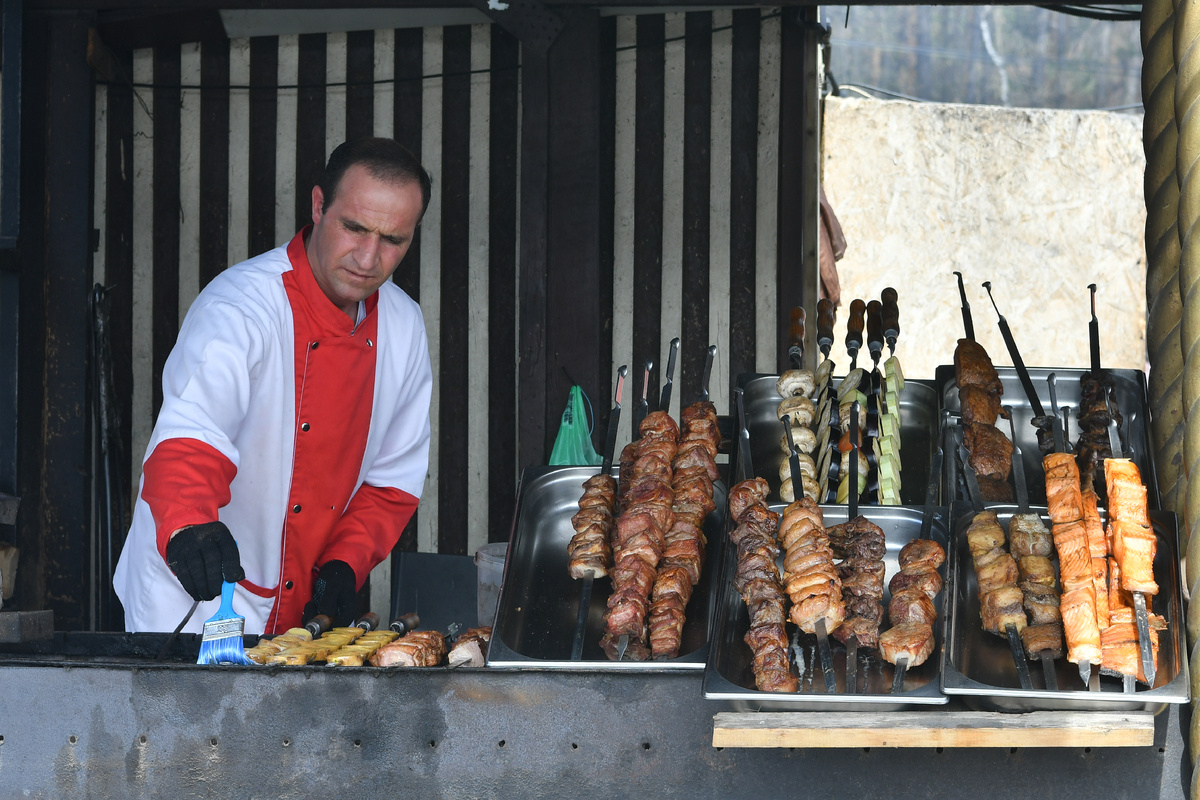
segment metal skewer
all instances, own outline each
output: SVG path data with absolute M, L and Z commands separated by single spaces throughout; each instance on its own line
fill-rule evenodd
M 965 338 L 974 342 L 975 337 L 971 312 L 969 303 L 966 297 L 965 289 L 961 272 L 955 271 L 954 274 L 957 278 L 960 297 L 964 328 Z
M 607 475 L 611 472 L 620 416 L 624 382 L 629 369 L 623 364 L 618 370 L 614 406 L 610 412 L 607 428 L 600 475 Z M 572 645 L 571 661 L 581 661 L 583 647 L 591 604 L 591 599 L 595 575 L 591 572 L 583 578 Z
M 859 458 L 858 437 L 859 433 L 858 418 L 860 407 L 858 401 L 851 403 L 849 434 L 851 447 L 849 453 L 849 473 L 850 489 L 848 493 L 847 521 L 852 520 L 858 517 L 858 484 Z M 858 651 L 858 640 L 854 634 L 846 639 L 846 692 L 854 695 L 857 691 Z
M 705 361 L 702 373 L 700 394 L 697 400 L 702 401 L 709 401 L 709 386 L 712 367 L 717 351 L 716 345 L 710 345 L 707 350 Z
M 1005 626 L 1005 634 L 1017 672 L 1021 688 L 1025 690 L 1032 690 L 1032 682 L 1024 652 L 1018 633 L 1014 624 L 1010 623 Z M 975 472 L 969 463 L 969 453 L 961 443 L 958 447 L 958 453 L 974 510 L 976 514 L 985 511 Z
M 670 341 L 668 360 L 664 385 L 661 391 L 658 409 L 670 414 L 670 406 L 673 384 L 673 375 L 680 343 L 680 338 L 674 338 Z

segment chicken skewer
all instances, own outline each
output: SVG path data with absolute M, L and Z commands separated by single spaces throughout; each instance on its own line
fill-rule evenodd
M 968 544 L 976 571 L 983 629 L 1007 639 L 1022 690 L 1032 690 L 1032 684 L 1020 637 L 1027 624 L 1023 603 L 1023 593 L 1017 585 L 1019 572 L 1016 562 L 1011 553 L 1004 550 L 1006 535 L 994 511 L 985 511 L 965 449 L 960 446 L 959 453 L 975 514 L 967 532 Z
M 1065 437 L 1057 403 L 1055 375 L 1051 372 L 1047 378 L 1050 391 L 1051 410 L 1054 418 L 1053 436 L 1055 451 L 1043 457 L 1048 512 L 1051 519 L 1053 540 L 1058 556 L 1062 589 L 1060 603 L 1068 660 L 1078 665 L 1081 680 L 1094 691 L 1099 691 L 1099 681 L 1092 681 L 1092 664 L 1101 664 L 1101 643 L 1096 611 L 1095 583 L 1091 568 L 1091 558 L 1083 515 L 1083 501 L 1078 468 L 1072 453 L 1066 452 Z
M 1006 408 L 1014 443 L 1013 469 L 1019 510 L 1009 520 L 1009 546 L 1011 554 L 1017 562 L 1024 607 L 1030 618 L 1030 624 L 1020 633 L 1027 656 L 1041 662 L 1046 689 L 1054 691 L 1059 690 L 1053 661 L 1063 654 L 1063 637 L 1059 595 L 1055 582 L 1053 565 L 1049 558 L 1053 544 L 1050 531 L 1046 529 L 1039 516 L 1029 512 L 1028 491 L 1025 481 L 1021 449 L 1015 445 L 1016 435 L 1011 409 Z
M 585 491 L 579 502 L 580 512 L 571 520 L 577 531 L 568 545 L 569 569 L 573 578 L 582 580 L 577 618 L 572 645 L 571 659 L 578 662 L 581 658 L 595 577 L 605 577 L 611 564 L 611 551 L 610 538 L 615 525 L 617 484 L 610 475 L 613 459 L 620 416 L 624 382 L 628 371 L 623 364 L 618 370 L 614 405 L 609 417 L 602 463 L 599 473 L 584 483 Z M 588 518 L 575 522 L 583 513 Z M 585 508 L 595 510 L 585 514 Z

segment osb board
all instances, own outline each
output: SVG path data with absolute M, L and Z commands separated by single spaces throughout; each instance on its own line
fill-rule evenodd
M 823 186 L 848 239 L 846 255 L 838 262 L 843 297 L 833 358 L 842 369 L 848 362 L 843 346 L 845 310 L 852 298 L 877 299 L 883 287 L 894 286 L 899 294 L 901 334 L 897 350 L 907 376 L 932 379 L 936 365 L 952 363 L 955 342 L 964 334 L 955 270 L 963 273 L 977 338 L 998 365 L 1012 365 L 997 326 L 997 316 L 981 283 L 990 279 L 998 308 L 1007 318 L 1026 366 L 1088 366 L 1089 283 L 1097 283 L 1102 362 L 1112 367 L 1145 369 L 1145 277 L 1143 173 L 1140 115 L 830 98 L 826 99 L 823 136 Z
M 1148 712 L 1034 712 L 1018 714 L 987 712 L 937 712 L 870 713 L 788 712 L 756 713 L 721 712 L 714 716 L 713 747 L 789 747 L 814 748 L 902 747 L 1121 747 L 1153 745 L 1154 728 L 1153 715 Z

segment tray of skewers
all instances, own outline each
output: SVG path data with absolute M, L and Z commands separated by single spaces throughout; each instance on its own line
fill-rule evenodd
M 923 510 L 900 506 L 872 507 L 848 522 L 846 506 L 819 506 L 809 497 L 788 505 L 767 502 L 767 484 L 759 477 L 731 487 L 726 551 L 714 631 L 704 678 L 704 696 L 747 711 L 823 710 L 894 710 L 937 706 L 948 702 L 939 687 L 940 649 L 944 636 L 944 583 L 947 549 L 953 558 L 953 543 L 948 540 L 945 509 L 932 507 L 925 527 Z
M 1003 711 L 1060 710 L 1161 710 L 1168 703 L 1187 703 L 1189 692 L 1178 563 L 1177 529 L 1174 514 L 1147 509 L 1146 488 L 1132 460 L 1111 458 L 1104 463 L 1105 505 L 1091 486 L 1080 487 L 1080 474 L 1071 454 L 1055 453 L 1046 458 L 1048 506 L 994 505 L 985 508 L 976 495 L 973 505 L 954 504 L 957 558 L 950 569 L 948 636 L 942 652 L 942 689 L 946 694 L 960 696 L 972 707 Z M 974 474 L 964 467 L 970 492 Z
M 1010 460 L 1014 444 L 1021 452 L 1030 504 L 1046 505 L 1041 459 L 1053 449 L 1052 418 L 1057 410 L 1064 440 L 1074 451 L 1081 473 L 1088 476 L 1100 474 L 1102 484 L 1103 458 L 1112 455 L 1107 428 L 1111 419 L 1116 422 L 1123 449 L 1138 466 L 1149 490 L 1148 500 L 1152 509 L 1160 508 L 1148 430 L 1149 416 L 1145 374 L 1134 369 L 1103 369 L 1097 381 L 1090 370 L 1074 368 L 1027 368 L 1027 374 L 1045 414 L 1034 408 L 1016 367 L 992 367 L 987 355 L 976 343 L 961 340 L 954 364 L 936 367 L 934 384 L 940 408 L 949 412 L 956 444 L 964 443 L 971 454 L 971 464 L 978 475 L 985 503 L 1012 503 L 1015 499 Z M 969 499 L 955 459 L 945 460 L 945 486 L 943 497 L 961 502 Z M 1051 381 L 1055 396 L 1051 403 Z
M 706 662 L 712 613 L 716 600 L 716 575 L 723 552 L 721 530 L 725 497 L 724 481 L 699 481 L 701 488 L 712 487 L 709 502 L 702 505 L 702 525 L 671 524 L 666 534 L 658 535 L 644 526 L 663 527 L 642 504 L 640 513 L 630 500 L 612 519 L 612 538 L 621 557 L 621 543 L 633 539 L 623 566 L 610 555 L 606 575 L 595 577 L 586 608 L 578 658 L 572 656 L 583 586 L 581 549 L 569 546 L 578 532 L 572 520 L 586 532 L 584 508 L 587 483 L 597 484 L 595 467 L 529 467 L 523 474 L 488 656 L 488 666 L 546 669 L 622 670 L 702 670 Z M 656 567 L 645 567 L 636 546 L 647 539 L 657 540 Z M 615 658 L 621 635 L 629 637 L 620 659 Z M 619 491 L 616 468 L 611 473 L 613 490 Z M 629 537 L 618 542 L 617 526 Z M 633 596 L 645 586 L 645 595 Z
M 862 370 L 840 377 L 808 372 L 809 382 L 798 388 L 796 382 L 803 371 L 792 370 L 779 374 L 742 374 L 736 385 L 742 389 L 752 460 L 757 474 L 768 482 L 772 501 L 787 503 L 795 498 L 790 471 L 790 449 L 783 417 L 788 418 L 801 469 L 805 495 L 824 503 L 846 503 L 849 477 L 848 412 L 854 400 L 858 400 L 863 443 L 859 453 L 860 502 L 875 505 L 918 505 L 924 502 L 930 463 L 938 432 L 938 394 L 933 381 L 906 379 L 898 372 L 887 371 L 879 387 L 884 401 L 876 404 L 856 386 L 870 386 L 870 377 Z

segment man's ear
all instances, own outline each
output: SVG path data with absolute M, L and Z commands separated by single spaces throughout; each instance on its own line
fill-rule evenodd
M 312 220 L 314 224 L 318 224 L 323 213 L 324 198 L 322 189 L 319 185 L 315 185 L 312 190 Z

